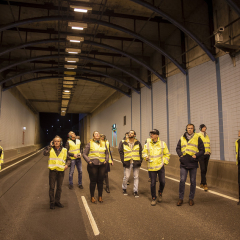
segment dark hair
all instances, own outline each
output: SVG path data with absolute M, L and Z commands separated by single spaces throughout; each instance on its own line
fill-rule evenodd
M 130 131 L 133 131 L 135 136 L 136 136 L 136 134 L 135 130 L 130 130 L 128 133 L 129 135 Z
M 126 132 L 125 135 L 130 133 L 128 132 Z
M 189 123 L 186 127 L 186 133 L 187 131 L 187 127 L 189 126 L 193 126 L 193 130 L 195 133 L 195 125 L 191 123 Z

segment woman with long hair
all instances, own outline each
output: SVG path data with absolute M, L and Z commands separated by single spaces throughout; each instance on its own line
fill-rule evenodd
M 83 153 L 83 157 L 88 164 L 87 166 L 87 170 L 89 174 L 90 182 L 90 188 L 91 202 L 93 203 L 97 203 L 97 201 L 94 196 L 95 189 L 97 184 L 98 194 L 98 200 L 101 204 L 103 201 L 102 197 L 103 187 L 103 181 L 104 179 L 106 166 L 105 165 L 109 160 L 109 153 L 105 141 L 100 140 L 100 134 L 97 130 L 93 132 L 93 137 L 86 146 Z

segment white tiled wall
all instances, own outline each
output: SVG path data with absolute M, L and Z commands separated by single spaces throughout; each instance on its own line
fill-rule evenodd
M 176 147 L 179 140 L 181 136 L 185 132 L 185 128 L 188 123 L 187 106 L 187 100 L 186 81 L 186 77 L 184 74 L 180 73 L 175 75 L 168 78 L 168 87 L 169 119 L 169 150 L 172 154 L 176 154 Z
M 131 98 L 127 97 L 128 96 L 124 96 L 110 106 L 95 116 L 91 118 L 90 123 L 90 133 L 92 137 L 93 130 L 94 131 L 98 131 L 103 134 L 105 134 L 111 145 L 112 145 L 112 130 L 111 128 L 113 124 L 117 124 L 117 143 L 118 143 L 123 139 L 125 132 L 129 131 L 131 128 Z M 125 115 L 126 117 L 126 124 L 124 127 L 123 122 L 124 124 L 123 119 Z
M 158 129 L 160 132 L 160 139 L 166 142 L 167 144 L 167 118 L 166 99 L 166 84 L 161 81 L 159 81 L 154 83 L 153 83 L 152 87 L 153 99 L 153 127 L 154 129 Z
M 136 138 L 140 140 L 140 94 L 135 93 L 134 91 L 132 94 L 132 125 L 131 129 L 135 130 L 136 134 Z
M 216 69 L 215 63 L 211 61 L 202 64 L 197 66 L 189 70 L 189 79 L 190 99 L 191 121 L 196 127 L 196 132 L 199 132 L 199 125 L 204 123 L 207 127 L 207 132 L 210 138 L 212 154 L 211 155 L 211 159 L 220 159 L 219 129 L 218 106 L 217 90 Z
M 239 99 L 240 93 L 240 58 L 239 54 L 236 58 L 236 65 L 234 68 L 232 60 L 228 54 L 227 54 L 219 58 L 220 64 L 221 81 L 222 93 L 222 99 L 223 119 L 224 141 L 224 146 L 225 160 L 230 161 L 235 161 L 235 140 L 238 139 L 238 130 L 240 130 L 240 103 Z
M 0 144 L 4 150 L 19 148 L 26 146 L 34 145 L 35 131 L 35 117 L 33 113 L 29 111 L 27 107 L 26 107 L 13 96 L 9 91 L 4 91 L 6 92 L 2 92 L 1 107 L 0 130 L 0 140 L 1 140 Z M 23 138 L 23 127 L 26 127 L 26 130 L 24 134 L 24 144 L 22 144 Z
M 151 96 L 151 89 L 149 89 L 145 87 L 141 88 L 141 141 L 142 145 L 144 145 L 147 138 L 149 138 L 149 131 L 152 130 L 152 115 Z

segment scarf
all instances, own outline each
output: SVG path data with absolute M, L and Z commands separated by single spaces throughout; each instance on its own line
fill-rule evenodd
M 194 135 L 194 133 L 190 135 L 186 132 L 186 136 L 189 141 Z

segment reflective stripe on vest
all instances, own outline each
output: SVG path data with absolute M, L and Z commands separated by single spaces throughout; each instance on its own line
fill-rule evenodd
M 199 136 L 198 134 L 194 134 L 194 135 L 187 143 L 187 140 L 182 135 L 181 140 L 181 151 L 183 154 L 184 155 L 188 154 L 189 155 L 193 156 L 194 155 L 198 152 L 199 152 L 198 147 L 198 140 Z
M 124 161 L 129 161 L 131 160 L 136 161 L 140 161 L 140 156 L 139 151 L 140 147 L 139 144 L 133 146 L 132 150 L 127 143 L 127 145 L 125 144 L 123 144 L 124 156 Z
M 75 154 L 81 153 L 80 152 L 81 141 L 78 139 L 76 139 L 76 145 L 72 140 L 68 140 L 69 146 L 69 152 Z M 72 159 L 76 159 L 76 158 L 71 156 L 70 158 Z
M 64 171 L 65 166 L 66 164 L 66 160 L 65 160 L 67 157 L 67 150 L 66 148 L 62 148 L 62 149 L 59 155 L 57 156 L 53 148 L 50 150 L 50 154 L 48 164 L 48 168 L 51 170 Z
M 91 140 L 90 143 L 90 150 L 88 156 L 91 159 L 97 159 L 101 162 L 104 162 L 106 158 L 105 151 L 106 151 L 105 142 L 103 141 L 102 140 L 100 144 L 96 143 L 95 142 Z M 104 143 L 104 147 L 101 147 L 101 143 L 103 145 Z
M 147 149 L 149 160 L 152 162 L 148 162 L 148 170 L 151 171 L 156 171 L 160 170 L 163 166 L 164 164 L 163 153 L 165 146 L 163 141 L 161 141 L 158 137 L 158 139 L 156 143 L 153 143 L 151 139 L 149 137 L 147 140 L 147 145 L 146 143 Z M 170 160 L 168 158 L 164 158 L 168 161 Z

